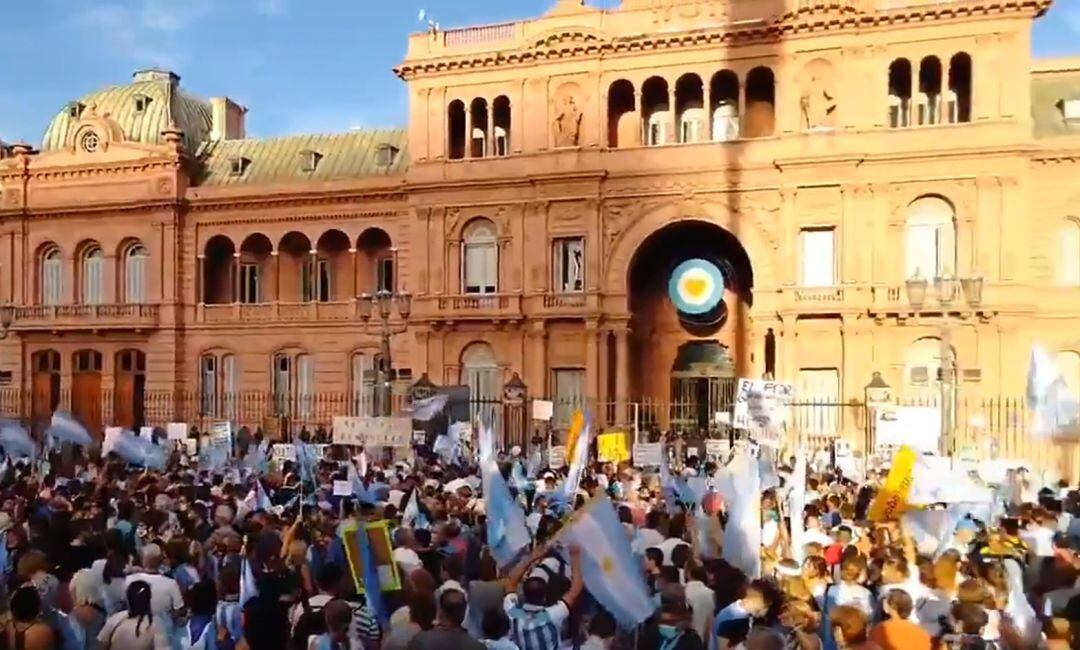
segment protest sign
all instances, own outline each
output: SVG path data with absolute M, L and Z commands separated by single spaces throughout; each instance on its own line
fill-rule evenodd
M 548 466 L 555 470 L 561 469 L 565 465 L 566 449 L 564 446 L 554 446 L 549 449 L 548 456 Z
M 553 402 L 544 400 L 532 400 L 532 420 L 549 421 L 553 418 Z
M 144 426 L 140 428 L 139 433 L 140 437 L 149 442 L 153 442 L 153 427 Z
M 113 448 L 117 439 L 119 438 L 122 433 L 122 427 L 105 427 L 104 432 L 102 450 L 103 455 L 109 453 Z
M 333 483 L 333 496 L 350 496 L 353 494 L 353 490 L 351 481 L 345 480 L 335 480 Z
M 390 525 L 387 519 L 363 524 L 363 531 L 359 530 L 361 524 L 351 523 L 342 529 L 341 536 L 350 573 L 358 594 L 365 594 L 365 585 L 364 578 L 366 574 L 363 554 L 361 553 L 358 535 L 363 533 L 367 536 L 381 591 L 396 591 L 402 588 L 401 578 L 392 554 L 393 548 L 390 538 Z
M 597 451 L 600 462 L 619 463 L 630 459 L 630 453 L 627 444 L 627 437 L 625 433 L 621 432 L 609 432 L 598 436 L 597 443 Z
M 754 430 L 754 437 L 759 443 L 774 446 L 779 445 L 781 433 L 786 426 L 790 405 L 794 391 L 790 383 L 740 378 L 738 385 L 733 413 L 733 425 L 735 429 Z
M 889 405 L 882 405 L 875 408 L 875 443 L 878 448 L 890 448 L 907 446 L 921 453 L 934 453 L 938 451 L 941 432 L 941 413 L 937 407 L 909 407 Z
M 660 467 L 662 459 L 662 443 L 636 443 L 633 448 L 633 459 L 635 467 Z
M 228 422 L 216 422 L 212 425 L 211 432 L 211 440 L 212 444 L 223 444 L 227 445 L 231 444 L 231 424 Z
M 362 417 L 340 416 L 333 419 L 333 444 L 373 447 L 409 447 L 412 439 L 412 420 L 407 417 Z
M 895 519 L 907 509 L 908 499 L 912 484 L 915 466 L 918 457 L 915 451 L 907 447 L 901 447 L 894 455 L 889 473 L 883 486 L 871 504 L 867 517 L 874 522 L 883 522 Z
M 707 457 L 715 460 L 726 456 L 730 450 L 730 439 L 709 439 L 705 441 L 705 452 Z
M 177 422 L 169 422 L 166 427 L 166 432 L 168 440 L 183 440 L 187 438 L 188 430 L 187 423 Z
M 296 450 L 294 444 L 288 444 L 280 443 L 271 445 L 271 455 L 272 459 L 279 462 L 292 461 L 296 461 Z

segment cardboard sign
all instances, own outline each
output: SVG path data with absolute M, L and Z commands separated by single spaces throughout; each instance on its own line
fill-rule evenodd
M 217 422 L 212 425 L 211 434 L 211 440 L 212 444 L 231 444 L 231 424 L 228 422 Z
M 412 419 L 407 417 L 362 417 L 340 416 L 333 419 L 333 443 L 343 445 L 373 447 L 410 447 L 412 438 Z
M 774 446 L 779 445 L 780 435 L 786 426 L 790 404 L 795 391 L 790 383 L 739 378 L 733 414 L 733 425 L 735 429 L 754 430 L 754 437 L 759 443 Z
M 271 445 L 271 458 L 276 461 L 282 462 L 287 461 L 296 461 L 296 447 L 292 444 L 288 444 L 280 443 Z
M 554 406 L 553 402 L 544 400 L 532 400 L 532 420 L 549 421 L 553 418 L 553 412 Z
M 633 464 L 637 467 L 660 467 L 662 460 L 662 443 L 638 443 L 633 446 Z
M 554 446 L 549 449 L 548 465 L 551 469 L 556 470 L 560 469 L 565 466 L 566 452 L 566 448 L 563 446 Z
M 333 496 L 351 496 L 353 493 L 352 483 L 347 480 L 335 480 L 333 483 Z
M 187 438 L 188 432 L 188 427 L 187 423 L 177 422 L 169 422 L 166 427 L 166 432 L 168 440 L 183 440 Z
M 612 432 L 603 434 L 597 437 L 597 451 L 600 462 L 620 463 L 630 459 L 630 453 L 627 443 L 627 436 L 621 432 Z
M 709 439 L 705 441 L 705 450 L 706 456 L 713 459 L 717 459 L 725 457 L 730 451 L 730 439 Z

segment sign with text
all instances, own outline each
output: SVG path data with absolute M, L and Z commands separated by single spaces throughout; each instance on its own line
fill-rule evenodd
M 919 407 L 886 405 L 875 408 L 875 446 L 880 449 L 885 449 L 903 446 L 907 446 L 920 453 L 934 453 L 938 451 L 941 432 L 941 411 L 935 407 Z
M 715 460 L 725 457 L 730 451 L 731 447 L 729 439 L 709 439 L 705 441 L 705 449 L 707 457 Z
M 290 461 L 296 462 L 296 449 L 293 444 L 279 443 L 271 445 L 271 456 L 273 460 L 281 462 Z
M 761 444 L 777 444 L 781 433 L 787 425 L 789 407 L 794 393 L 791 383 L 740 378 L 738 384 L 733 412 L 733 428 L 754 431 L 756 440 Z
M 636 467 L 660 467 L 662 460 L 662 443 L 636 443 L 633 448 L 633 462 Z
M 553 402 L 544 400 L 532 400 L 532 420 L 549 421 L 553 418 Z
M 188 432 L 188 427 L 187 423 L 179 422 L 169 422 L 166 427 L 166 432 L 168 440 L 183 440 L 187 438 Z
M 565 465 L 566 451 L 565 446 L 554 446 L 549 449 L 548 456 L 548 464 L 550 468 L 556 470 L 560 469 Z
M 412 440 L 412 420 L 408 417 L 362 417 L 340 416 L 333 419 L 333 444 L 373 447 L 409 447 Z
M 620 463 L 630 459 L 630 453 L 627 444 L 627 436 L 622 432 L 612 432 L 601 434 L 597 439 L 597 451 L 600 462 Z
M 212 444 L 222 444 L 227 445 L 231 444 L 231 424 L 228 422 L 215 422 L 212 426 L 210 439 L 211 437 Z

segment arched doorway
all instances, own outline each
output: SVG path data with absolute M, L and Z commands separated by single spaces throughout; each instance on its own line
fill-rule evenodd
M 630 315 L 629 393 L 632 398 L 657 407 L 644 409 L 642 424 L 667 429 L 678 428 L 688 433 L 715 430 L 714 413 L 730 409 L 737 376 L 747 376 L 750 345 L 748 312 L 753 300 L 754 273 L 746 250 L 736 236 L 711 222 L 685 219 L 668 225 L 649 235 L 638 248 L 629 264 L 628 283 Z
M 137 350 L 122 350 L 117 354 L 116 363 L 114 417 L 115 425 L 132 430 L 136 430 L 144 424 L 144 409 L 146 369 L 145 353 Z
M 87 428 L 91 435 L 100 435 L 102 424 L 101 392 L 102 378 L 102 354 L 95 350 L 79 350 L 73 354 L 72 396 L 72 415 Z
M 49 422 L 52 414 L 59 405 L 61 388 L 61 355 L 57 351 L 49 349 L 36 352 L 32 355 L 31 363 L 33 372 L 32 381 L 31 414 L 35 431 L 43 429 Z

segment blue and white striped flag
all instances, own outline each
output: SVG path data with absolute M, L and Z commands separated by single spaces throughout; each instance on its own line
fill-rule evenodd
M 10 420 L 5 420 L 0 423 L 0 446 L 7 455 L 13 458 L 28 458 L 35 461 L 38 452 L 37 448 L 27 431 L 21 424 Z
M 132 432 L 124 430 L 108 437 L 103 445 L 102 450 L 103 454 L 114 453 L 129 464 L 155 470 L 163 470 L 167 463 L 167 454 L 163 448 L 148 441 Z
M 402 525 L 410 528 L 414 530 L 421 530 L 430 528 L 430 525 L 426 517 L 419 508 L 418 488 L 414 488 L 411 493 L 410 497 L 402 513 Z
M 578 489 L 580 481 L 588 461 L 592 421 L 590 415 L 586 412 L 582 430 L 575 444 L 574 457 L 571 462 L 565 484 L 563 493 L 572 508 L 574 497 Z
M 245 556 L 242 560 L 239 600 L 239 604 L 242 608 L 249 600 L 258 596 L 259 592 L 249 558 Z
M 405 410 L 404 413 L 417 421 L 429 421 L 433 419 L 442 412 L 446 405 L 448 400 L 448 395 L 444 394 L 437 394 L 430 397 L 412 402 Z
M 88 447 L 93 444 L 93 440 L 86 428 L 68 413 L 60 411 L 55 411 L 52 416 L 50 425 L 45 432 L 47 436 L 60 443 L 68 443 L 84 447 Z
M 515 562 L 520 552 L 532 542 L 523 512 L 514 501 L 495 460 L 488 459 L 481 463 L 482 486 L 486 510 L 487 541 L 494 558 L 501 567 L 505 567 Z

